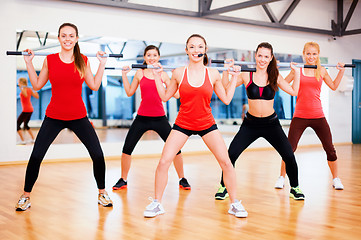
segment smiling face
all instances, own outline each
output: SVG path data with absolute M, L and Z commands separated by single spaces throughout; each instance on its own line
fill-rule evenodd
M 68 51 L 73 49 L 78 40 L 76 29 L 70 26 L 65 26 L 60 29 L 58 39 L 62 48 L 63 49 Z
M 150 49 L 145 53 L 144 58 L 144 59 L 147 65 L 152 65 L 158 62 L 160 58 L 160 56 L 157 50 L 155 49 Z
M 304 59 L 308 65 L 317 65 L 317 61 L 319 57 L 319 50 L 314 46 L 310 46 L 312 45 L 305 47 L 303 54 Z
M 197 62 L 203 61 L 204 56 L 200 57 L 197 55 L 201 54 L 205 54 L 207 50 L 207 47 L 205 42 L 202 38 L 198 37 L 191 37 L 188 41 L 185 50 L 188 56 L 190 61 Z
M 255 54 L 255 58 L 256 62 L 258 68 L 262 69 L 267 68 L 273 57 L 272 54 L 271 49 L 263 47 L 260 47 Z

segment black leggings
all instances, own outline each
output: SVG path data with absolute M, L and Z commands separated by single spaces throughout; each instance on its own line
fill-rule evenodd
M 105 165 L 104 156 L 98 138 L 94 129 L 87 117 L 75 120 L 66 121 L 54 119 L 47 117 L 45 117 L 35 141 L 33 150 L 28 163 L 26 173 L 24 191 L 27 192 L 31 192 L 39 173 L 41 163 L 49 147 L 61 130 L 67 128 L 73 131 L 88 150 L 93 162 L 93 171 L 98 188 L 99 189 L 105 189 Z
M 162 139 L 165 142 L 167 138 L 171 131 L 171 127 L 166 116 L 156 117 L 149 117 L 145 116 L 137 115 L 130 128 L 127 134 L 123 148 L 123 153 L 128 154 L 126 155 L 131 155 L 136 145 L 139 141 L 143 134 L 149 130 L 152 130 L 158 133 L 158 134 Z M 177 155 L 181 153 L 180 150 Z
M 277 151 L 280 154 L 286 165 L 286 171 L 289 178 L 291 187 L 295 187 L 298 186 L 298 169 L 294 154 L 291 146 L 281 126 L 276 113 L 273 114 L 267 117 L 261 118 L 255 117 L 247 113 L 241 126 L 240 129 L 232 141 L 229 148 L 228 153 L 231 161 L 234 167 L 236 161 L 242 152 L 252 143 L 257 139 L 261 137 L 265 138 Z M 223 175 L 222 176 L 221 184 L 224 186 Z
M 19 116 L 17 120 L 17 131 L 18 131 L 22 128 L 20 127 L 23 122 L 24 122 L 24 130 L 28 130 L 31 128 L 28 125 L 29 122 L 33 112 L 22 112 Z

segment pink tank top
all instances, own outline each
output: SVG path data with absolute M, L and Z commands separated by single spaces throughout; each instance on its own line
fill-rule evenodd
M 158 92 L 156 88 L 155 81 L 154 79 L 150 79 L 144 76 L 144 72 L 143 71 L 143 76 L 141 80 L 140 79 L 141 101 L 140 106 L 138 110 L 138 115 L 151 117 L 155 117 L 164 116 L 165 114 L 161 98 L 159 96 Z
M 178 115 L 176 119 L 175 124 L 182 128 L 189 130 L 198 131 L 206 130 L 215 124 L 210 105 L 213 92 L 213 87 L 209 77 L 208 69 L 205 67 L 205 74 L 203 82 L 200 86 L 193 86 L 189 83 L 188 79 L 187 68 L 185 68 L 182 80 L 179 86 L 180 101 L 181 103 Z
M 296 102 L 294 117 L 309 119 L 323 118 L 324 116 L 320 98 L 321 87 L 323 80 L 321 77 L 318 81 L 314 76 L 312 77 L 303 75 L 303 72 L 301 68 L 300 79 L 300 86 Z

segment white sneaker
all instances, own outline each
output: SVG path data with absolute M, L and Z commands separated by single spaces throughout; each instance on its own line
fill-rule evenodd
M 160 202 L 156 201 L 158 200 L 154 200 L 151 198 L 149 198 L 152 202 L 147 206 L 145 211 L 144 212 L 144 217 L 146 217 L 151 218 L 161 214 L 164 214 L 165 212 L 164 208 L 163 207 Z
M 273 186 L 277 189 L 283 189 L 284 187 L 285 178 L 282 176 L 280 176 L 277 180 L 275 186 Z
M 333 186 L 335 189 L 336 190 L 343 190 L 344 188 L 344 187 L 340 179 L 341 178 L 334 178 L 333 181 Z
M 17 142 L 17 145 L 26 145 L 26 142 L 24 141 L 21 141 Z
M 246 218 L 248 216 L 248 212 L 245 209 L 241 203 L 241 201 L 237 201 L 237 202 L 231 204 L 228 213 L 236 216 L 237 217 L 242 218 Z

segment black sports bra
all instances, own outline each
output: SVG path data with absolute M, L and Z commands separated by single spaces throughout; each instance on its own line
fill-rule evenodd
M 253 81 L 253 74 L 254 73 L 250 72 L 250 81 L 246 87 L 246 89 L 247 95 L 249 99 L 256 99 L 269 100 L 273 100 L 275 95 L 275 92 L 269 84 L 264 87 L 260 87 L 256 85 Z

